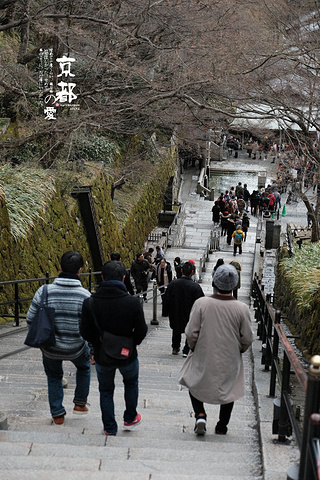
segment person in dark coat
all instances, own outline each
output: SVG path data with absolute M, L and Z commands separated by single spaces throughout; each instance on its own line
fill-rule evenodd
M 250 198 L 251 211 L 251 215 L 257 216 L 259 203 L 260 199 L 259 198 L 258 192 L 254 190 L 251 195 Z
M 242 230 L 244 233 L 245 234 L 244 241 L 246 241 L 248 229 L 250 225 L 250 220 L 247 214 L 248 213 L 244 213 L 242 220 Z
M 179 279 L 173 280 L 168 286 L 165 294 L 163 298 L 163 313 L 165 316 L 169 316 L 169 321 L 172 332 L 172 354 L 177 356 L 180 350 L 181 338 L 189 319 L 190 312 L 194 302 L 200 297 L 204 296 L 202 289 L 198 283 L 192 280 L 193 270 L 193 265 L 188 262 L 184 262 L 182 269 L 182 277 Z M 186 341 L 183 350 L 183 356 L 187 356 L 189 351 L 189 347 Z
M 232 215 L 227 221 L 227 244 L 230 245 L 231 245 L 231 243 L 232 235 L 235 230 L 235 215 Z
M 243 198 L 245 202 L 246 206 L 246 210 L 248 213 L 248 209 L 250 197 L 250 193 L 247 188 L 247 184 L 244 184 L 243 193 Z
M 80 324 L 80 332 L 83 338 L 88 340 L 93 346 L 100 394 L 100 404 L 102 416 L 104 435 L 109 436 L 116 436 L 118 428 L 114 411 L 114 381 L 117 368 L 123 377 L 125 393 L 124 397 L 126 406 L 123 417 L 123 429 L 129 430 L 141 423 L 141 415 L 137 413 L 139 364 L 136 346 L 140 344 L 146 336 L 148 328 L 146 324 L 142 307 L 138 298 L 129 295 L 123 282 L 127 271 L 120 261 L 109 261 L 103 265 L 102 272 L 103 281 L 99 286 L 97 292 L 83 303 L 82 310 L 82 316 Z M 133 353 L 126 359 L 120 361 L 103 354 L 100 339 L 100 331 L 95 322 L 93 312 L 100 329 L 119 336 L 132 337 L 134 344 Z
M 212 208 L 212 220 L 214 225 L 218 225 L 220 220 L 220 208 L 218 200 L 217 202 L 216 200 Z
M 224 194 L 222 193 L 221 193 L 217 200 L 218 201 L 221 213 L 224 211 L 225 211 L 227 203 L 226 202 L 224 198 Z
M 228 218 L 230 218 L 230 215 L 228 211 L 226 209 L 221 215 L 221 236 L 225 236 L 227 234 L 228 226 Z
M 143 292 L 144 301 L 147 302 L 148 275 L 149 270 L 150 266 L 149 262 L 145 258 L 141 252 L 136 255 L 136 259 L 132 262 L 131 269 L 131 274 L 134 280 L 136 288 L 137 293 Z
M 130 295 L 134 295 L 134 291 L 130 278 L 130 274 L 127 270 L 126 275 L 124 281 L 124 283 Z M 120 254 L 117 252 L 113 252 L 110 257 L 110 260 L 113 261 L 122 261 L 121 258 Z
M 182 274 L 182 265 L 181 258 L 179 257 L 175 257 L 174 262 L 174 267 L 177 280 L 179 278 L 181 278 Z

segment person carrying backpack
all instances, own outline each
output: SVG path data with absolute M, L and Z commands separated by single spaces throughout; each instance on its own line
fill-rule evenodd
M 240 225 L 237 225 L 237 227 L 235 231 L 233 232 L 232 236 L 234 243 L 234 251 L 233 255 L 236 256 L 237 249 L 239 249 L 239 254 L 242 254 L 242 243 L 245 235 L 244 234 L 242 230 Z

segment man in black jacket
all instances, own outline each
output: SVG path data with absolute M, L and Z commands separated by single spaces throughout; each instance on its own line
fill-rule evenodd
M 189 262 L 185 262 L 182 267 L 182 277 L 171 282 L 168 286 L 165 294 L 163 298 L 163 315 L 168 316 L 171 329 L 173 330 L 172 335 L 172 354 L 177 356 L 180 350 L 181 337 L 189 320 L 190 311 L 195 301 L 196 300 L 204 295 L 203 291 L 199 284 L 195 282 L 191 278 L 194 272 L 194 266 Z M 183 350 L 183 356 L 187 356 L 189 351 L 189 347 L 186 341 Z
M 139 366 L 136 346 L 142 342 L 147 333 L 147 328 L 142 307 L 138 298 L 129 295 L 123 282 L 126 274 L 126 269 L 120 261 L 109 261 L 102 267 L 102 276 L 103 280 L 93 298 L 90 306 L 90 299 L 84 302 L 82 312 L 80 331 L 83 338 L 88 340 L 93 346 L 100 394 L 100 404 L 104 428 L 103 431 L 106 436 L 115 436 L 118 429 L 114 409 L 114 380 L 116 371 L 118 368 L 123 378 L 125 392 L 124 396 L 126 405 L 123 418 L 124 422 L 123 429 L 130 430 L 141 422 L 141 415 L 137 413 L 138 395 L 138 384 Z M 129 358 L 122 360 L 118 360 L 104 355 L 100 340 L 100 332 L 95 323 L 94 316 L 101 330 L 115 335 L 133 338 L 134 348 Z
M 130 272 L 126 271 L 126 275 L 124 281 L 124 283 L 130 295 L 134 295 L 134 291 L 130 278 Z M 110 260 L 113 261 L 118 261 L 122 262 L 122 260 L 120 254 L 117 252 L 113 252 L 110 257 Z
M 150 267 L 149 261 L 145 259 L 143 254 L 140 252 L 136 255 L 136 259 L 132 262 L 131 269 L 131 274 L 134 280 L 136 288 L 137 294 L 143 292 L 144 301 L 147 302 L 148 277 L 148 274 Z

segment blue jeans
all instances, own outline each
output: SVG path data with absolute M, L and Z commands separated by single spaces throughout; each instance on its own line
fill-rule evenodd
M 48 358 L 43 353 L 43 363 L 46 375 L 47 375 L 48 393 L 49 402 L 51 415 L 55 417 L 66 413 L 65 409 L 62 403 L 64 395 L 62 381 L 63 375 L 62 360 L 56 360 Z M 83 353 L 77 359 L 70 360 L 75 366 L 77 370 L 76 373 L 76 385 L 73 402 L 78 405 L 86 405 L 90 384 L 90 376 L 91 372 L 89 356 L 89 347 L 87 347 Z
M 115 435 L 118 429 L 116 420 L 115 419 L 114 404 L 115 374 L 118 368 L 123 378 L 124 388 L 124 395 L 126 408 L 123 417 L 124 422 L 131 423 L 135 418 L 137 414 L 138 394 L 139 363 L 137 358 L 132 362 L 124 366 L 109 366 L 96 364 L 96 370 L 99 384 L 100 400 L 100 404 L 104 429 L 108 434 Z

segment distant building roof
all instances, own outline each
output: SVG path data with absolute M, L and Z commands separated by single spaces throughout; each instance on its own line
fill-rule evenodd
M 234 119 L 230 125 L 231 128 L 246 129 L 260 128 L 264 130 L 286 130 L 284 129 L 300 130 L 299 125 L 287 117 L 279 110 L 272 110 L 271 106 L 260 104 L 253 104 L 240 107 L 238 107 L 237 112 L 239 118 Z M 310 126 L 309 131 L 316 131 L 315 126 Z M 307 108 L 303 108 L 306 114 L 308 112 Z

